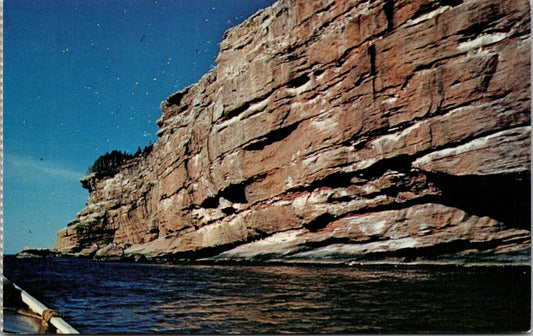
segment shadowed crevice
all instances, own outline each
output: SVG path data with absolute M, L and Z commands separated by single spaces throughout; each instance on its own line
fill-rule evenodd
M 296 123 L 291 125 L 281 128 L 275 130 L 269 133 L 255 141 L 243 147 L 244 150 L 249 151 L 254 151 L 263 149 L 268 145 L 281 141 L 286 138 L 298 127 L 298 123 Z
M 167 103 L 169 106 L 172 105 L 180 105 L 183 98 L 189 92 L 189 88 L 187 88 L 183 90 L 175 93 L 174 94 L 167 98 Z
M 245 188 L 245 184 L 232 184 L 223 190 L 220 194 L 220 196 L 233 203 L 239 203 L 243 204 L 248 203 L 248 201 L 246 197 Z
M 204 208 L 209 208 L 213 209 L 219 207 L 220 201 L 220 196 L 232 203 L 239 203 L 243 204 L 248 203 L 246 196 L 245 190 L 246 186 L 246 183 L 242 183 L 240 184 L 232 184 L 227 187 L 216 195 L 211 197 L 206 198 L 201 204 L 200 206 Z
M 291 80 L 287 83 L 287 86 L 290 88 L 297 88 L 302 86 L 306 84 L 310 79 L 307 73 L 302 75 L 301 75 Z
M 394 0 L 386 0 L 383 6 L 383 8 L 387 21 L 387 31 L 391 31 L 394 27 L 394 10 L 395 12 L 394 4 Z
M 303 226 L 306 228 L 311 232 L 316 232 L 324 228 L 333 221 L 335 220 L 335 218 L 332 214 L 326 213 L 317 217 L 313 220 Z
M 503 222 L 506 228 L 513 228 L 530 230 L 531 216 L 531 177 L 529 172 L 525 173 L 478 176 L 471 175 L 463 176 L 454 176 L 446 174 L 427 173 L 428 178 L 436 187 L 442 191 L 441 202 L 445 205 L 459 208 L 466 212 L 480 217 L 487 216 L 497 220 Z

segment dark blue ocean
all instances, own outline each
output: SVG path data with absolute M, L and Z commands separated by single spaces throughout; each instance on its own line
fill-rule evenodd
M 245 334 L 316 333 L 340 334 L 409 333 L 503 333 L 522 332 L 530 329 L 531 313 L 531 281 L 530 266 L 491 266 L 471 267 L 449 266 L 396 266 L 392 265 L 340 267 L 296 266 L 194 265 L 166 265 L 133 263 L 101 262 L 79 259 L 18 259 L 7 255 L 4 259 L 4 274 L 47 305 L 63 313 L 68 321 L 83 334 L 173 333 Z

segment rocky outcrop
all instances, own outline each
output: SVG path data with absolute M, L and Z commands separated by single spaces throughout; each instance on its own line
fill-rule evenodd
M 446 0 L 311 1 L 301 0 L 281 0 L 225 33 L 215 67 L 195 84 L 163 101 L 157 141 L 148 155 L 129 160 L 113 177 L 98 178 L 94 173 L 81 180 L 90 193 L 87 207 L 57 236 L 56 250 L 83 256 L 161 260 L 217 260 L 340 261 L 396 258 L 400 260 L 506 253 L 529 249 L 530 243 L 530 7 L 528 1 Z
M 62 257 L 63 255 L 62 253 L 58 251 L 53 249 L 41 248 L 34 248 L 26 247 L 16 254 L 17 258 L 47 258 Z

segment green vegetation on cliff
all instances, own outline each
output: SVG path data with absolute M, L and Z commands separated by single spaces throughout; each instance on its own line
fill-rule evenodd
M 87 174 L 94 173 L 99 177 L 114 176 L 120 169 L 120 167 L 128 161 L 136 157 L 148 155 L 152 150 L 153 144 L 144 147 L 143 151 L 139 146 L 135 154 L 131 154 L 124 152 L 114 150 L 110 153 L 106 151 L 106 154 L 99 157 L 88 170 Z

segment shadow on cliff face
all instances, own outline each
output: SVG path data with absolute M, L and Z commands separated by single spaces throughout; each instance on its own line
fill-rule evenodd
M 531 229 L 531 173 L 525 173 L 479 176 L 470 175 L 466 176 L 456 176 L 434 173 L 427 173 L 428 178 L 436 187 L 442 191 L 442 198 L 440 202 L 446 205 L 459 208 L 468 213 L 479 216 L 487 216 L 497 220 L 503 222 L 506 228 Z

